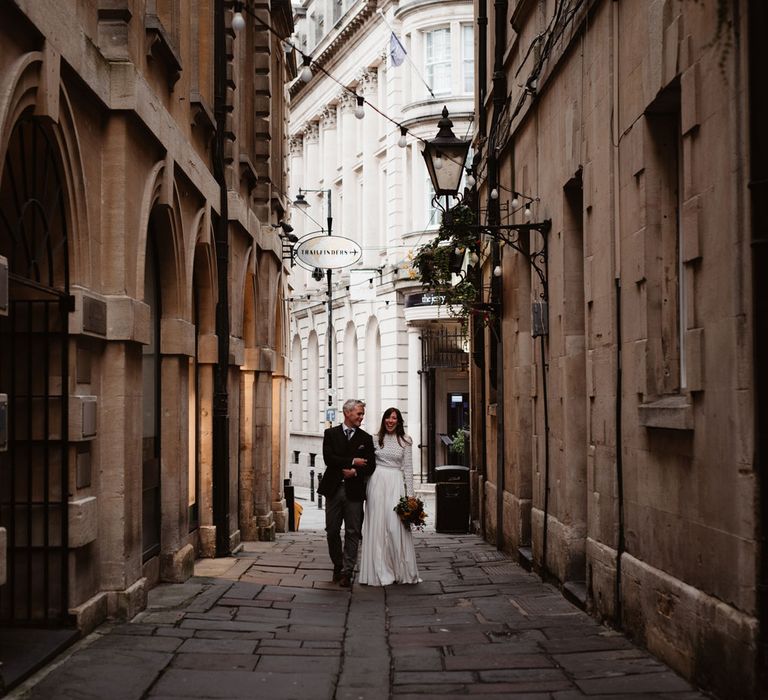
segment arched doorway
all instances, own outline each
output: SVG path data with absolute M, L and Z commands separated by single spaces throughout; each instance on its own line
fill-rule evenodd
M 68 384 L 68 317 L 72 301 L 69 295 L 68 212 L 59 148 L 48 124 L 27 114 L 18 121 L 10 137 L 0 183 L 0 254 L 8 259 L 8 294 L 7 315 L 0 316 L 0 394 L 7 394 L 7 448 L 0 452 L 0 526 L 7 529 L 7 581 L 0 589 L 0 621 L 10 624 L 54 625 L 68 622 Z

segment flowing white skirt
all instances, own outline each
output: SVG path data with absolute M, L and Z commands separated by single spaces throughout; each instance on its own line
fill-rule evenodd
M 368 483 L 365 512 L 362 535 L 362 552 L 358 581 L 362 584 L 381 586 L 397 583 L 419 583 L 419 578 L 415 551 L 411 529 L 402 524 L 394 509 L 404 492 L 403 476 L 400 468 L 386 467 L 376 467 Z

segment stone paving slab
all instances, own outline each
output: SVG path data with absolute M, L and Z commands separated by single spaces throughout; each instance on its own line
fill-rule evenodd
M 414 537 L 423 583 L 404 586 L 372 587 L 355 584 L 351 591 L 330 582 L 332 571 L 323 532 L 301 532 L 278 535 L 274 542 L 246 543 L 236 557 L 196 561 L 195 576 L 184 584 L 162 584 L 149 593 L 150 607 L 126 624 L 106 624 L 7 697 L 22 700 L 149 700 L 269 698 L 273 700 L 420 700 L 475 697 L 522 698 L 526 700 L 620 700 L 700 700 L 707 697 L 621 634 L 602 625 L 572 605 L 557 591 L 475 536 L 447 536 L 429 530 Z

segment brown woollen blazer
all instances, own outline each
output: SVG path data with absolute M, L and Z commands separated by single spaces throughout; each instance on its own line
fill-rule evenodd
M 346 497 L 350 500 L 357 501 L 365 501 L 367 479 L 371 476 L 375 468 L 375 454 L 372 436 L 360 428 L 356 429 L 351 439 L 347 440 L 343 430 L 343 423 L 325 430 L 323 441 L 323 456 L 325 464 L 325 472 L 318 488 L 318 493 L 327 497 L 332 497 L 344 481 Z M 341 469 L 352 468 L 352 460 L 357 457 L 361 457 L 367 460 L 367 465 L 363 467 L 355 467 L 358 476 L 344 480 Z

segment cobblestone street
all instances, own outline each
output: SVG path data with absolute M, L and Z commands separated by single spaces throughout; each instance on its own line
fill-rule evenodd
M 28 699 L 83 698 L 125 700 L 180 698 L 366 699 L 395 698 L 401 700 L 494 695 L 560 700 L 585 697 L 694 699 L 706 697 L 648 654 L 633 646 L 624 636 L 601 625 L 566 601 L 560 594 L 476 536 L 449 536 L 429 531 L 416 535 L 422 583 L 415 586 L 368 587 L 355 584 L 352 593 L 331 583 L 331 568 L 322 531 L 281 534 L 274 543 L 248 543 L 235 558 L 198 560 L 194 577 L 184 584 L 166 584 L 151 590 L 148 609 L 126 624 L 104 625 L 8 696 Z

